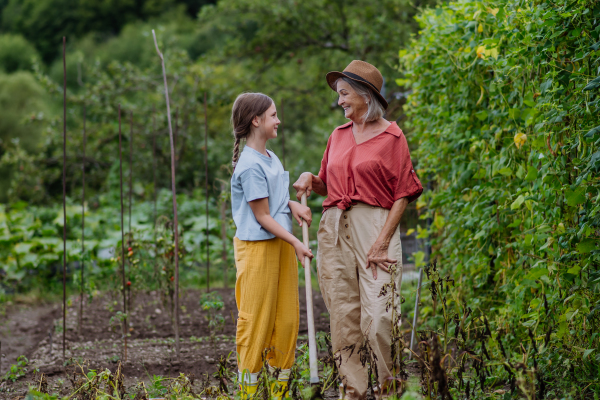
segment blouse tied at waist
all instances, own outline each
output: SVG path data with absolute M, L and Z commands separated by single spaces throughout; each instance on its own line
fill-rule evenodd
M 335 129 L 329 138 L 321 164 L 319 175 L 327 187 L 328 196 L 323 203 L 324 210 L 334 207 L 343 210 L 349 209 L 353 204 L 364 203 L 372 206 L 391 209 L 396 200 L 407 198 L 409 203 L 417 199 L 423 191 L 423 187 L 414 170 L 406 138 L 396 123 L 392 122 L 384 132 L 364 142 L 357 144 L 352 131 L 352 121 Z

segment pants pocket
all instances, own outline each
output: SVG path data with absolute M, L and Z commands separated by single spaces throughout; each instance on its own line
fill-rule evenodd
M 239 346 L 244 346 L 246 347 L 250 345 L 252 337 L 252 321 L 253 317 L 252 314 L 249 314 L 242 311 L 239 311 L 237 322 L 236 337 L 236 344 Z

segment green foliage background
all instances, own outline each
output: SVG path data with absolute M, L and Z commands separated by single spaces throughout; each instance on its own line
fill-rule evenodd
M 405 76 L 397 82 L 412 87 L 407 106 L 411 128 L 419 137 L 417 156 L 420 176 L 432 184 L 423 201 L 429 203 L 429 210 L 420 217 L 433 219 L 429 234 L 434 254 L 443 270 L 431 285 L 445 281 L 445 300 L 428 309 L 432 327 L 441 332 L 443 343 L 457 347 L 458 353 L 469 350 L 486 366 L 463 379 L 458 367 L 453 373 L 464 393 L 466 380 L 476 393 L 490 393 L 494 387 L 510 381 L 528 398 L 597 398 L 600 393 L 600 179 L 600 125 L 599 112 L 600 62 L 600 4 L 594 1 L 457 1 L 419 14 L 420 32 L 400 54 Z M 459 336 L 459 325 L 468 336 Z
M 129 173 L 131 165 L 133 220 L 150 222 L 154 191 L 170 187 L 170 151 L 161 67 L 150 32 L 154 28 L 166 61 L 176 141 L 177 165 L 176 182 L 181 209 L 194 208 L 204 199 L 204 94 L 207 98 L 209 192 L 211 253 L 216 283 L 224 279 L 217 261 L 222 257 L 221 227 L 225 227 L 228 244 L 225 254 L 229 264 L 233 264 L 231 244 L 233 230 L 228 206 L 223 217 L 219 200 L 229 192 L 232 139 L 229 119 L 233 100 L 243 91 L 261 91 L 274 97 L 284 124 L 285 158 L 282 140 L 271 141 L 269 146 L 283 159 L 292 177 L 308 170 L 317 173 L 329 133 L 345 120 L 323 76 L 332 69 L 343 69 L 352 59 L 361 58 L 378 65 L 386 77 L 388 93 L 398 90 L 393 78 L 397 76 L 397 45 L 406 41 L 418 26 L 413 17 L 418 11 L 410 2 L 399 0 L 345 2 L 330 0 L 274 3 L 266 0 L 209 2 L 72 2 L 61 0 L 33 2 L 1 1 L 2 19 L 0 42 L 17 43 L 0 55 L 0 65 L 19 65 L 17 71 L 5 66 L 6 89 L 0 88 L 0 100 L 9 106 L 11 126 L 0 132 L 0 202 L 5 204 L 0 216 L 0 289 L 11 293 L 41 286 L 54 287 L 59 284 L 62 252 L 58 243 L 62 234 L 59 205 L 62 200 L 62 35 L 67 35 L 67 191 L 68 203 L 69 276 L 76 280 L 80 256 L 107 270 L 95 275 L 98 282 L 118 270 L 118 263 L 100 255 L 118 239 L 119 191 L 118 106 L 121 105 L 125 207 L 129 207 Z M 206 265 L 203 230 L 188 231 L 192 225 L 183 220 L 184 235 L 196 235 L 194 247 L 184 251 L 184 281 L 204 285 L 201 271 Z M 86 170 L 86 219 L 97 222 L 103 229 L 86 229 L 87 254 L 79 255 L 82 187 L 82 163 Z M 141 224 L 135 234 L 141 242 L 153 237 L 152 226 Z M 311 237 L 316 237 L 321 198 L 310 199 L 316 215 Z M 393 99 L 388 118 L 400 117 L 403 100 Z M 83 155 L 83 109 L 86 113 L 86 149 Z M 169 208 L 159 208 L 159 216 L 172 219 Z M 22 97 L 33 104 L 29 108 L 16 101 Z M 55 242 L 40 245 L 52 237 Z M 130 145 L 134 152 L 130 164 Z
M 70 273 L 84 260 L 92 265 L 86 289 L 89 294 L 106 283 L 118 291 L 120 282 L 114 279 L 119 253 L 108 259 L 104 250 L 120 246 L 117 107 L 121 104 L 126 195 L 129 178 L 129 148 L 132 144 L 132 256 L 128 256 L 129 275 L 136 290 L 169 289 L 173 249 L 167 247 L 169 220 L 170 159 L 161 71 L 150 33 L 154 28 L 165 56 L 177 135 L 177 175 L 183 234 L 182 265 L 188 284 L 205 284 L 199 266 L 206 262 L 204 240 L 209 235 L 212 261 L 221 257 L 221 226 L 230 240 L 234 230 L 228 213 L 223 219 L 220 206 L 226 198 L 232 142 L 229 118 L 232 101 L 242 91 L 262 91 L 274 97 L 284 122 L 286 167 L 294 177 L 305 171 L 316 172 L 330 131 L 345 121 L 323 79 L 327 71 L 344 68 L 353 58 L 377 64 L 386 79 L 385 90 L 391 101 L 387 119 L 400 121 L 414 149 L 413 156 L 427 189 L 417 206 L 422 211 L 419 237 L 430 238 L 440 270 L 428 269 L 428 287 L 435 300 L 425 302 L 423 335 L 436 330 L 446 351 L 458 362 L 447 364 L 452 392 L 481 397 L 596 398 L 600 395 L 600 201 L 600 121 L 598 117 L 600 78 L 600 4 L 589 0 L 541 0 L 455 1 L 431 8 L 436 2 L 307 0 L 302 2 L 256 0 L 83 2 L 70 0 L 0 1 L 0 106 L 0 288 L 2 292 L 57 285 L 61 258 L 62 133 L 61 38 L 67 34 L 68 104 L 68 228 Z M 207 93 L 210 228 L 200 216 L 204 209 L 204 97 Z M 86 165 L 87 252 L 80 252 L 81 164 Z M 152 198 L 157 188 L 161 230 L 154 233 Z M 83 158 L 83 108 L 86 112 L 87 149 Z M 154 286 L 142 282 L 149 270 L 157 278 Z M 317 225 L 321 198 L 312 198 Z M 273 141 L 273 149 L 283 158 L 282 141 Z M 157 248 L 165 269 L 156 269 Z M 227 263 L 232 263 L 231 246 L 225 249 Z

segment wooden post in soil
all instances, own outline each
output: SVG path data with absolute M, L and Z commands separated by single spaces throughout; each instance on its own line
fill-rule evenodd
M 132 240 L 133 240 L 131 224 L 132 216 L 132 176 L 133 154 L 133 113 L 134 112 L 130 111 L 130 125 L 129 148 L 129 167 L 128 208 L 128 247 L 131 247 Z M 126 286 L 127 294 L 127 309 L 129 310 L 131 307 L 131 300 L 130 285 Z M 129 265 L 129 274 L 131 274 L 131 263 L 132 262 L 128 261 Z M 130 275 L 128 280 L 130 282 Z
M 157 257 L 156 236 L 157 205 L 157 193 L 156 170 L 157 166 L 156 157 L 156 121 L 155 108 L 154 104 L 152 110 L 153 126 L 152 135 L 152 139 L 153 171 L 153 241 L 155 248 L 154 264 L 154 268 L 155 276 L 158 277 L 157 264 Z
M 205 135 L 205 144 L 204 148 L 205 162 L 205 178 L 206 200 L 206 246 L 207 278 L 207 294 L 210 290 L 210 272 L 209 233 L 209 197 L 208 174 L 208 152 L 207 141 L 208 133 L 207 110 L 207 94 L 205 91 L 204 96 L 204 113 Z
M 421 289 L 422 284 L 423 268 L 419 268 L 419 273 L 416 298 L 414 311 L 412 331 L 411 330 L 410 350 L 408 359 L 411 360 L 412 358 L 412 353 L 414 350 L 414 346 L 416 342 L 417 338 L 416 339 L 419 308 Z
M 80 337 L 82 332 L 83 307 L 84 285 L 85 249 L 85 169 L 86 135 L 86 108 L 84 104 L 83 109 L 83 133 L 82 156 L 82 236 L 81 240 L 82 244 L 81 260 L 80 291 L 78 331 Z
M 221 200 L 220 209 L 221 229 L 222 251 L 223 273 L 223 278 L 224 288 L 228 288 L 228 271 L 227 248 L 227 243 L 226 208 L 227 204 L 225 192 L 227 190 L 227 186 L 224 180 L 221 184 Z
M 122 323 L 123 343 L 123 362 L 127 361 L 127 319 L 126 296 L 125 260 L 125 246 L 124 223 L 123 183 L 122 160 L 122 141 L 121 118 L 121 106 L 119 103 L 118 108 L 118 122 L 119 144 L 120 190 L 120 198 L 121 236 L 122 237 L 121 244 L 122 249 L 121 256 L 121 269 L 122 285 L 123 307 L 123 319 Z
M 174 137 L 175 159 L 175 167 L 177 168 L 178 163 L 177 154 L 177 150 L 178 132 L 179 128 L 178 123 L 179 110 L 177 106 L 175 113 L 174 122 Z
M 66 83 L 66 37 L 63 35 L 63 177 L 62 175 L 63 185 L 63 355 L 63 362 L 66 362 L 66 261 L 67 257 L 66 246 L 66 233 L 67 225 L 66 202 Z
M 128 209 L 128 230 L 129 242 L 132 238 L 131 226 L 132 210 L 132 176 L 133 154 L 133 112 L 130 112 L 130 126 L 129 149 L 129 172 Z
M 176 192 L 175 169 L 175 154 L 174 139 L 171 121 L 169 94 L 167 81 L 167 77 L 163 54 L 160 52 L 154 30 L 152 30 L 156 50 L 161 60 L 164 84 L 167 112 L 168 125 L 170 138 L 171 156 L 171 182 L 174 222 L 174 232 L 175 248 L 174 252 L 175 266 L 175 275 L 174 279 L 175 293 L 175 319 L 174 324 L 177 359 L 180 359 L 179 321 L 179 247 L 178 224 L 177 209 Z

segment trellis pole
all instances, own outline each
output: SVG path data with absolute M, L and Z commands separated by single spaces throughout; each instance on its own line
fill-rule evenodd
M 129 162 L 128 203 L 128 247 L 131 247 L 132 239 L 133 238 L 131 225 L 132 221 L 132 176 L 133 154 L 133 113 L 134 112 L 130 111 L 130 125 L 129 148 Z M 130 286 L 126 286 L 127 296 L 127 308 L 130 309 L 131 307 L 131 295 Z M 129 267 L 129 274 L 131 274 L 131 263 L 132 262 L 128 261 Z
M 177 209 L 176 192 L 175 169 L 175 156 L 174 137 L 172 128 L 170 108 L 168 84 L 167 83 L 167 77 L 163 54 L 160 52 L 157 41 L 155 31 L 152 30 L 156 50 L 161 60 L 164 84 L 167 111 L 168 125 L 170 138 L 171 156 L 171 181 L 174 222 L 174 232 L 175 248 L 174 252 L 175 266 L 175 274 L 174 278 L 175 292 L 175 321 L 174 325 L 176 345 L 177 358 L 179 361 L 180 355 L 179 321 L 179 247 L 178 224 Z
M 84 283 L 85 251 L 85 165 L 86 143 L 86 108 L 84 103 L 83 110 L 83 134 L 82 157 L 82 237 L 81 242 L 82 242 L 80 286 L 80 298 L 79 321 L 78 333 L 81 335 L 82 328 L 83 308 Z
M 128 225 L 129 240 L 131 243 L 132 235 L 131 227 L 132 209 L 132 176 L 133 154 L 133 113 L 131 110 L 130 115 L 130 126 L 129 149 L 129 191 L 128 195 L 129 199 L 128 210 L 128 218 L 129 216 Z
M 204 114 L 205 136 L 205 144 L 204 148 L 205 162 L 205 178 L 206 200 L 206 251 L 207 273 L 207 294 L 210 290 L 210 261 L 209 248 L 210 244 L 209 239 L 209 196 L 208 173 L 208 147 L 207 143 L 208 131 L 207 108 L 207 94 L 208 93 L 204 92 Z
M 63 182 L 63 336 L 63 362 L 66 361 L 66 261 L 67 257 L 66 244 L 67 216 L 66 211 L 66 133 L 66 87 L 67 83 L 66 76 L 66 37 L 63 35 L 63 174 L 62 178 Z
M 118 122 L 119 144 L 120 190 L 120 196 L 121 210 L 120 214 L 121 220 L 121 238 L 122 236 L 121 245 L 122 248 L 121 257 L 122 293 L 123 297 L 123 318 L 122 325 L 124 346 L 123 349 L 123 361 L 127 361 L 127 319 L 126 296 L 125 262 L 125 249 L 124 220 L 123 183 L 122 158 L 122 141 L 121 118 L 121 106 L 119 103 L 118 108 Z
M 157 209 L 157 191 L 156 172 L 157 168 L 156 155 L 156 112 L 154 104 L 152 110 L 153 127 L 152 134 L 152 139 L 153 171 L 153 242 L 155 247 L 154 265 L 154 269 L 156 276 L 158 276 L 157 265 L 157 255 L 158 249 L 156 245 L 156 231 Z

